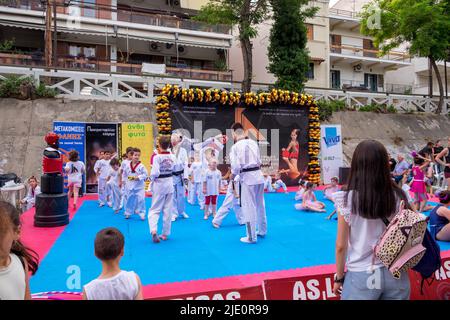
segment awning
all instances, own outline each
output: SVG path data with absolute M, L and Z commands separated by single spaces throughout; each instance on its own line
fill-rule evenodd
M 310 57 L 310 61 L 312 61 L 314 63 L 318 63 L 320 64 L 325 61 L 325 59 L 316 57 Z

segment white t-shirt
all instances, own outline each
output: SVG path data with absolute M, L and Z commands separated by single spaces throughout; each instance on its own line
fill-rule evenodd
M 374 248 L 386 227 L 382 219 L 366 219 L 357 214 L 353 213 L 352 214 L 351 205 L 353 190 L 349 192 L 347 204 L 345 206 L 345 191 L 340 191 L 332 194 L 335 201 L 335 206 L 339 214 L 343 215 L 345 220 L 350 228 L 347 255 L 347 270 L 355 272 L 361 272 L 370 270 L 373 260 L 373 267 L 374 269 L 382 267 L 384 266 L 378 258 L 373 259 Z M 391 222 L 392 217 L 387 219 Z
M 191 164 L 191 167 L 193 178 L 194 183 L 200 183 L 204 181 L 204 172 L 202 163 L 198 161 L 196 161 Z
M 96 173 L 98 169 L 100 171 L 99 178 L 100 179 L 106 179 L 108 175 L 109 171 L 110 164 L 110 160 L 102 159 L 95 162 L 94 169 Z
M 207 196 L 212 195 L 219 195 L 219 192 L 220 182 L 222 178 L 221 172 L 217 169 L 213 171 L 209 169 L 205 172 L 204 182 L 206 182 L 206 191 L 205 195 Z
M 65 170 L 68 176 L 68 181 L 69 183 L 76 182 L 81 183 L 82 181 L 82 177 L 83 173 L 85 170 L 85 166 L 83 162 L 79 161 L 74 162 L 70 161 L 68 162 L 67 162 L 65 166 Z
M 111 167 L 110 167 L 108 176 L 110 176 L 110 180 L 107 182 L 109 183 L 117 185 L 119 184 L 119 170 L 115 170 Z
M 0 268 L 0 300 L 24 300 L 26 290 L 25 271 L 21 261 L 19 257 L 14 254 L 10 254 L 11 263 L 5 268 Z
M 96 279 L 90 282 L 84 286 L 85 293 L 88 300 L 134 300 L 138 294 L 139 290 L 139 286 L 136 275 L 133 271 L 120 271 L 117 275 L 107 279 Z

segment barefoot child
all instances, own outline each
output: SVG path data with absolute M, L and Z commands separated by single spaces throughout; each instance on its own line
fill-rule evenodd
M 25 198 L 20 201 L 21 204 L 26 205 L 26 210 L 28 210 L 35 206 L 35 203 L 36 195 L 40 194 L 41 192 L 40 188 L 38 184 L 37 178 L 33 176 L 31 176 L 28 180 L 28 185 L 27 194 Z
M 314 193 L 314 184 L 310 182 L 309 181 L 306 185 L 306 190 L 303 195 L 303 200 L 301 204 L 296 204 L 295 207 L 298 210 L 308 211 L 319 212 L 326 212 L 324 203 L 317 201 L 316 197 Z
M 158 145 L 159 147 L 158 154 L 154 155 L 150 178 L 152 182 L 152 202 L 151 207 L 149 210 L 148 219 L 151 236 L 154 243 L 158 243 L 162 240 L 167 240 L 171 230 L 173 203 L 173 195 L 174 191 L 173 178 L 173 174 L 174 166 L 177 160 L 175 156 L 168 151 L 170 144 L 170 136 L 160 136 Z M 159 217 L 161 212 L 163 212 L 163 225 L 162 234 L 159 238 L 157 234 Z
M 120 211 L 121 197 L 121 189 L 119 186 L 120 169 L 120 165 L 119 160 L 115 158 L 110 161 L 110 168 L 111 166 L 107 179 L 107 185 L 109 189 L 109 193 L 111 197 L 112 207 L 112 208 L 116 214 Z
M 286 184 L 281 180 L 281 178 L 280 173 L 276 173 L 274 177 L 275 181 L 272 186 L 272 191 L 268 191 L 271 192 L 277 192 L 281 187 L 287 195 L 288 192 Z
M 145 207 L 145 180 L 147 179 L 148 173 L 144 165 L 140 161 L 140 149 L 134 147 L 132 160 L 126 168 L 125 166 L 124 174 L 126 178 L 126 189 L 127 199 L 125 209 L 125 218 L 128 219 L 133 213 L 139 214 L 141 220 L 145 220 L 145 216 L 146 212 Z
M 0 300 L 31 300 L 29 284 L 29 272 L 34 275 L 38 268 L 39 261 L 36 252 L 26 247 L 21 243 L 20 238 L 21 223 L 20 212 L 11 204 L 4 201 L 0 201 Z
M 189 203 L 193 205 L 195 204 L 197 200 L 201 210 L 203 210 L 205 202 L 203 190 L 204 167 L 201 161 L 200 156 L 197 151 L 194 156 L 194 161 L 191 165 L 192 179 L 192 191 L 188 200 Z
M 109 170 L 109 164 L 111 156 L 111 152 L 109 151 L 104 151 L 103 155 L 103 159 L 98 160 L 95 164 L 94 169 L 97 175 L 98 179 L 98 192 L 99 206 L 102 207 L 106 204 L 107 200 L 107 196 L 108 196 L 106 188 L 106 180 Z
M 205 173 L 205 176 L 203 184 L 203 191 L 205 195 L 205 200 L 204 219 L 207 220 L 209 216 L 209 207 L 211 207 L 212 214 L 214 218 L 216 214 L 217 198 L 219 194 L 220 185 L 221 177 L 222 179 L 221 173 L 217 168 L 217 162 L 215 159 L 211 159 L 208 165 L 208 169 Z
M 121 200 L 120 208 L 121 210 L 124 206 L 125 208 L 126 200 L 126 194 L 127 194 L 125 189 L 126 185 L 126 180 L 124 176 L 124 169 L 128 166 L 132 159 L 134 151 L 134 147 L 127 147 L 126 150 L 126 159 L 122 160 L 122 162 L 119 171 L 119 187 L 120 185 L 122 195 Z
M 65 171 L 68 176 L 68 190 L 69 188 L 68 196 L 70 200 L 73 194 L 73 209 L 76 209 L 77 205 L 77 200 L 79 195 L 79 191 L 82 185 L 82 179 L 85 172 L 85 167 L 84 163 L 79 160 L 79 153 L 75 150 L 71 150 L 69 153 L 69 160 L 66 164 Z
M 142 285 L 139 277 L 134 271 L 125 271 L 120 269 L 120 261 L 124 254 L 124 236 L 117 228 L 105 228 L 97 233 L 94 244 L 95 252 L 95 256 L 102 262 L 102 271 L 99 277 L 90 282 L 84 286 L 82 296 L 83 300 L 143 300 Z
M 295 200 L 298 201 L 302 200 L 303 195 L 305 191 L 305 182 L 304 180 L 300 180 L 298 190 L 295 195 Z
M 334 204 L 334 200 L 332 194 L 336 192 L 340 191 L 340 189 L 338 185 L 338 177 L 332 177 L 331 180 L 331 184 L 324 188 L 324 195 L 325 199 L 327 199 L 333 202 Z

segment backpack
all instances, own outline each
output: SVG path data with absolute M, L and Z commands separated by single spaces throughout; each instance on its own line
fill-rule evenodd
M 426 249 L 423 245 L 424 236 L 427 229 L 428 217 L 420 213 L 405 208 L 404 201 L 401 201 L 400 208 L 394 218 L 390 223 L 385 217 L 383 220 L 387 227 L 381 236 L 374 249 L 374 254 L 387 268 L 392 274 L 394 278 L 399 279 L 402 273 L 416 266 L 425 255 Z
M 423 296 L 423 287 L 425 280 L 426 280 L 434 275 L 435 271 L 441 267 L 441 263 L 440 248 L 435 239 L 427 229 L 425 232 L 422 244 L 426 249 L 425 253 L 423 257 L 416 266 L 415 265 L 412 269 L 417 272 L 421 275 L 421 286 L 420 291 Z M 434 278 L 432 278 L 430 282 L 428 282 L 429 285 L 433 282 Z

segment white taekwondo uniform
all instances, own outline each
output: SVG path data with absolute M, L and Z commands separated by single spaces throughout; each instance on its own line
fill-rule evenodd
M 126 187 L 127 199 L 125 209 L 125 216 L 128 217 L 135 213 L 140 215 L 141 219 L 145 219 L 145 215 L 146 211 L 145 206 L 145 180 L 147 179 L 148 173 L 145 167 L 140 161 L 135 169 L 131 161 L 128 166 L 125 167 L 124 174 L 126 178 Z M 130 180 L 127 178 L 131 176 L 137 177 L 137 180 Z
M 173 181 L 173 169 L 176 162 L 175 156 L 169 152 L 162 152 L 154 156 L 150 177 L 151 182 L 152 180 L 152 204 L 149 210 L 148 219 L 151 234 L 152 233 L 157 233 L 158 223 L 161 211 L 163 212 L 163 230 L 162 234 L 166 236 L 170 235 L 171 227 L 174 188 Z
M 239 188 L 238 181 L 240 176 L 236 176 L 235 181 L 231 181 L 228 183 L 227 192 L 225 198 L 221 206 L 218 210 L 216 215 L 212 222 L 212 223 L 220 226 L 223 220 L 228 214 L 231 209 L 233 209 L 235 213 L 237 221 L 240 225 L 244 224 L 244 220 L 242 216 L 242 211 L 240 205 L 239 199 L 236 197 L 235 192 L 237 195 Z
M 261 163 L 261 158 L 258 145 L 254 140 L 244 138 L 236 142 L 232 147 L 230 151 L 231 172 L 235 176 L 239 175 L 241 188 L 241 201 L 243 218 L 247 228 L 247 241 L 253 243 L 257 243 L 257 235 L 265 236 L 267 229 L 267 223 L 264 199 L 264 178 L 260 169 Z
M 185 215 L 185 194 L 184 179 L 188 179 L 188 159 L 187 150 L 180 146 L 179 147 L 176 152 L 173 153 L 175 157 L 175 162 L 173 168 L 173 184 L 174 188 L 173 197 L 173 218 L 177 218 L 181 215 Z

